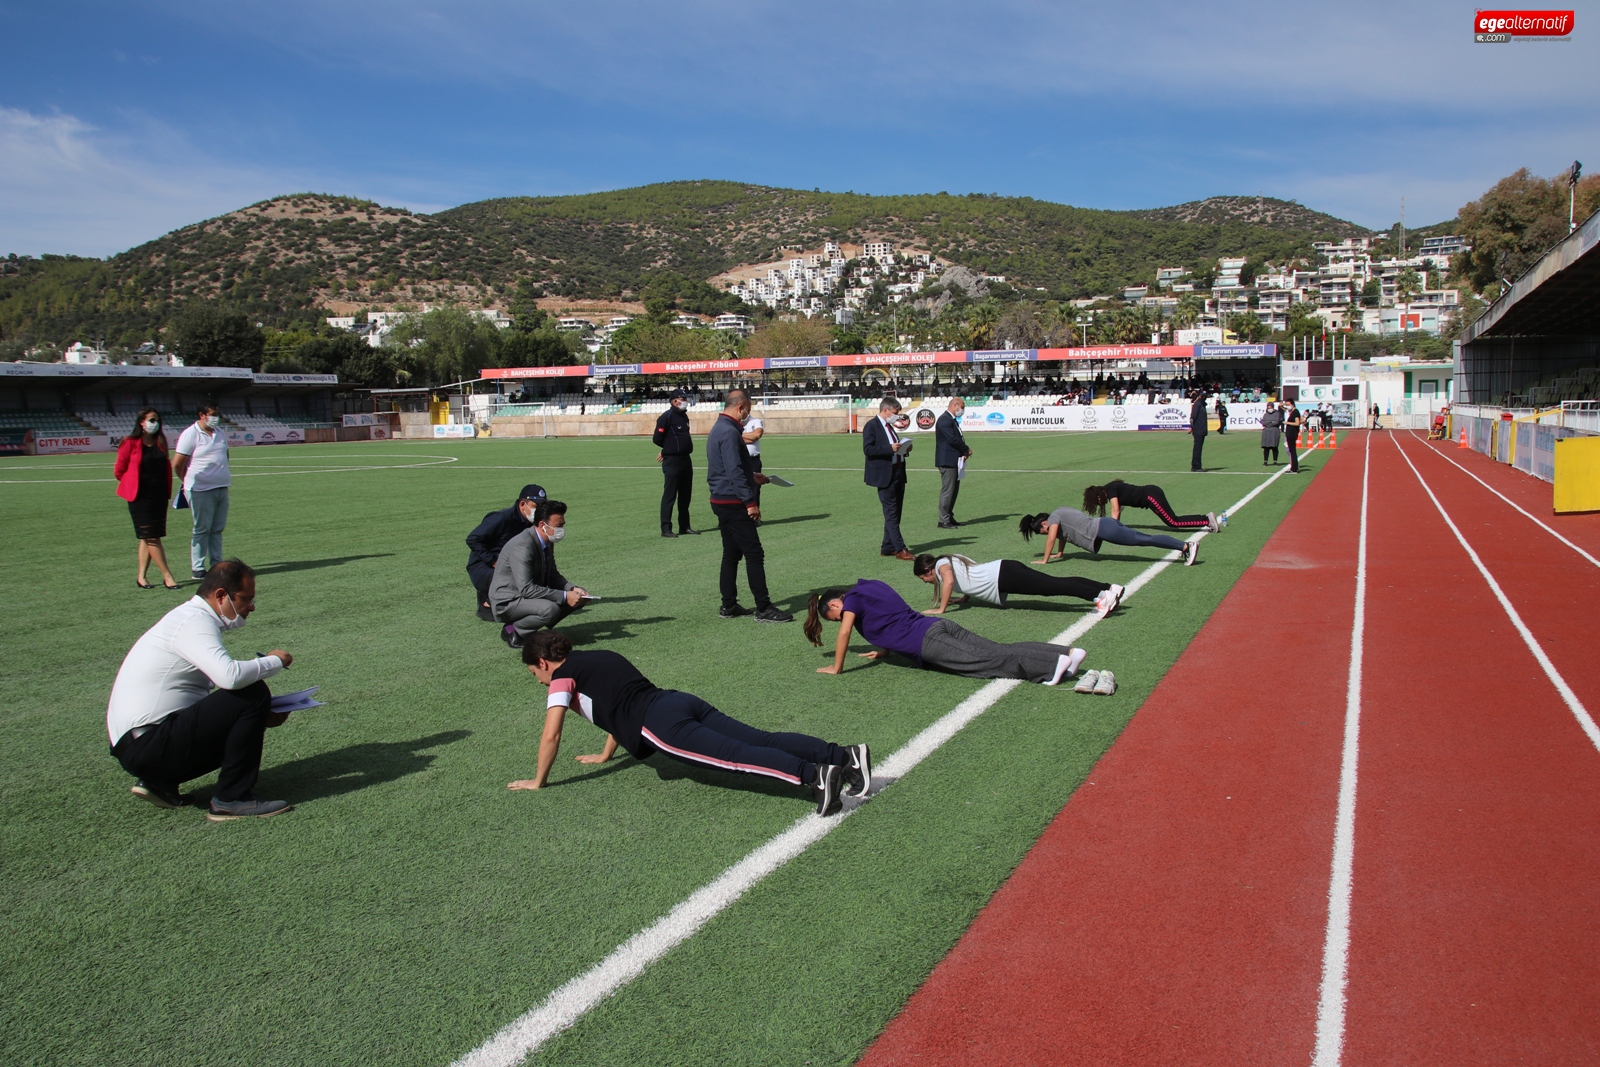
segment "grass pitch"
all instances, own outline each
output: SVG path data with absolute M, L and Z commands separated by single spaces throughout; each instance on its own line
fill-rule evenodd
M 663 541 L 658 534 L 659 474 L 647 441 L 631 439 L 325 445 L 237 450 L 226 551 L 257 567 L 260 611 L 228 642 L 237 654 L 283 646 L 297 655 L 279 690 L 318 684 L 328 704 L 268 733 L 259 794 L 293 800 L 296 811 L 268 821 L 209 824 L 197 810 L 159 811 L 127 793 L 131 780 L 107 753 L 103 710 L 118 664 L 138 635 L 187 594 L 133 589 L 134 537 L 104 456 L 0 460 L 0 501 L 11 550 L 0 564 L 0 717 L 7 743 L 0 757 L 0 995 L 8 1007 L 0 1063 L 93 1065 L 448 1064 L 809 810 L 809 801 L 771 782 L 627 756 L 593 769 L 571 759 L 601 744 L 599 731 L 572 720 L 548 791 L 511 794 L 504 783 L 533 774 L 544 692 L 473 610 L 463 536 L 531 480 L 571 505 L 562 571 L 604 598 L 568 621 L 575 642 L 624 652 L 658 685 L 692 691 L 744 721 L 893 751 L 983 684 L 891 662 L 853 661 L 843 677 L 816 675 L 828 652 L 807 646 L 798 628 L 717 619 L 719 545 L 697 454 L 694 519 L 706 536 Z M 1087 636 L 1088 668 L 1114 668 L 1121 690 L 1109 699 L 1024 684 L 847 822 L 538 1054 L 540 1064 L 850 1064 L 947 950 L 1106 749 L 1273 530 L 1305 482 L 1283 477 L 1203 546 L 1197 567 L 1172 567 Z M 961 530 L 938 530 L 931 440 L 914 454 L 903 529 L 914 550 L 954 549 L 980 560 L 1039 556 L 1016 535 L 1017 515 L 1078 502 L 1083 486 L 1119 473 L 1163 485 L 1180 510 L 1223 510 L 1265 478 L 1253 434 L 1208 438 L 1208 475 L 1189 475 L 1187 436 L 974 434 L 974 466 L 960 493 Z M 930 594 L 903 563 L 878 557 L 881 519 L 874 491 L 862 484 L 858 437 L 768 437 L 765 465 L 799 484 L 765 490 L 763 536 L 774 600 L 798 614 L 811 589 L 882 577 L 920 608 Z M 1048 639 L 1092 609 L 1082 601 L 1018 599 L 1010 610 L 959 608 L 950 617 L 994 640 Z M 1095 560 L 1076 551 L 1050 569 L 1126 583 L 1160 553 L 1110 546 Z M 176 574 L 186 574 L 188 514 L 174 514 L 166 543 Z

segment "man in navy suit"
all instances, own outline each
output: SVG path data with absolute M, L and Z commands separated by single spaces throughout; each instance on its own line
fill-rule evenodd
M 880 554 L 906 560 L 914 559 L 900 533 L 899 525 L 906 485 L 905 460 L 911 449 L 912 441 L 901 437 L 891 423 L 902 409 L 899 401 L 892 397 L 884 397 L 880 403 L 878 417 L 867 422 L 862 429 L 863 450 L 865 457 L 865 483 L 877 488 L 884 517 L 884 533 Z
M 935 465 L 941 476 L 941 486 L 938 507 L 938 527 L 948 529 L 960 526 L 952 513 L 960 489 L 959 462 L 972 454 L 960 430 L 960 422 L 964 412 L 964 400 L 958 396 L 951 399 L 946 412 L 940 415 L 935 425 L 936 445 Z

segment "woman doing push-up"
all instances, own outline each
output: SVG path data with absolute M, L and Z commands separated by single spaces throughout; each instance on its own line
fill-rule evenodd
M 1007 595 L 1050 596 L 1067 596 L 1093 601 L 1102 619 L 1116 607 L 1124 591 L 1122 586 L 1074 576 L 1052 576 L 1032 569 L 1015 560 L 997 560 L 986 563 L 978 563 L 963 555 L 953 553 L 936 557 L 930 554 L 918 555 L 913 562 L 913 575 L 935 587 L 936 607 L 923 611 L 929 615 L 941 615 L 948 609 L 953 593 L 959 592 L 958 603 L 971 599 L 997 607 L 1005 607 Z
M 1082 649 L 1041 642 L 999 643 L 980 637 L 946 619 L 932 619 L 911 608 L 890 586 L 878 580 L 860 579 L 851 590 L 830 590 L 811 596 L 803 631 L 811 644 L 821 647 L 821 621 L 839 622 L 833 665 L 818 668 L 818 673 L 841 674 L 853 627 L 859 631 L 864 639 L 884 650 L 897 652 L 921 666 L 935 667 L 968 677 L 1024 679 L 1051 686 L 1075 674 L 1086 654 Z M 863 658 L 876 659 L 884 653 L 876 650 L 860 654 Z
M 1185 565 L 1192 565 L 1197 557 L 1197 542 L 1183 542 L 1168 535 L 1149 534 L 1127 527 L 1111 517 L 1097 517 L 1069 507 L 1061 507 L 1052 512 L 1022 516 L 1018 527 L 1025 540 L 1036 534 L 1047 534 L 1047 540 L 1044 557 L 1036 562 L 1046 564 L 1051 561 L 1058 538 L 1061 542 L 1063 558 L 1066 541 L 1092 553 L 1098 553 L 1101 542 L 1133 547 L 1157 547 L 1184 553 Z
M 1083 510 L 1092 515 L 1104 515 L 1109 511 L 1110 518 L 1120 521 L 1122 509 L 1130 507 L 1150 509 L 1169 529 L 1205 529 L 1216 533 L 1227 521 L 1215 513 L 1180 515 L 1170 505 L 1163 490 L 1157 485 L 1132 485 L 1120 479 L 1115 479 L 1103 485 L 1086 487 L 1083 497 Z
M 658 751 L 686 763 L 774 778 L 808 790 L 816 800 L 819 816 L 840 811 L 843 796 L 865 796 L 872 786 L 868 745 L 839 746 L 801 733 L 768 733 L 728 717 L 695 695 L 655 687 L 626 657 L 606 650 L 574 651 L 569 638 L 555 631 L 541 631 L 528 638 L 521 654 L 531 673 L 549 689 L 546 719 L 540 743 L 536 778 L 508 783 L 512 790 L 544 789 L 558 752 L 566 711 L 576 712 L 609 735 L 600 753 L 576 757 L 579 763 L 600 764 L 610 760 L 619 745 L 640 760 Z

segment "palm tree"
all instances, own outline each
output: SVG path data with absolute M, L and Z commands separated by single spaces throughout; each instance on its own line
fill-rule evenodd
M 1396 279 L 1396 303 L 1405 305 L 1401 315 L 1402 331 L 1403 337 L 1407 328 L 1407 314 L 1412 301 L 1421 293 L 1423 286 L 1421 278 L 1414 269 L 1408 267 L 1399 274 Z
M 1204 308 L 1204 302 L 1194 293 L 1186 293 L 1179 299 L 1172 316 L 1172 325 L 1174 330 L 1193 328 Z

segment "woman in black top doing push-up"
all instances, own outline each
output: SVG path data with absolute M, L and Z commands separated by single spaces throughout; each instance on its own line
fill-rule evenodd
M 1161 487 L 1154 485 L 1132 485 L 1118 478 L 1103 485 L 1091 485 L 1085 489 L 1083 497 L 1083 510 L 1091 514 L 1107 514 L 1120 521 L 1122 509 L 1130 507 L 1150 509 L 1170 529 L 1206 529 L 1215 533 L 1226 521 L 1225 517 L 1219 518 L 1215 513 L 1182 515 L 1177 514 L 1168 501 Z

